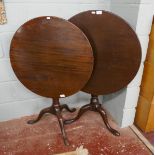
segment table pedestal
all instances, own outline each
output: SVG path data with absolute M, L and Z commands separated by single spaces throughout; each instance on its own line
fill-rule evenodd
M 62 116 L 61 113 L 62 110 L 65 109 L 70 112 L 73 112 L 77 110 L 75 108 L 71 109 L 67 106 L 69 105 L 63 104 L 65 105 L 60 105 L 59 99 L 53 99 L 53 103 L 52 106 L 49 107 L 42 110 L 41 111 L 38 117 L 34 120 L 30 120 L 26 123 L 31 124 L 33 124 L 39 121 L 45 113 L 50 113 L 54 115 L 56 115 L 57 119 L 58 119 L 62 134 L 65 145 L 69 145 L 69 144 L 66 134 L 64 127 L 64 121 Z
M 111 127 L 109 123 L 108 122 L 107 115 L 105 111 L 102 107 L 100 103 L 99 102 L 98 96 L 97 95 L 93 95 L 91 96 L 91 100 L 90 104 L 85 105 L 81 107 L 76 117 L 72 119 L 66 120 L 65 119 L 64 124 L 69 124 L 76 121 L 77 120 L 87 111 L 89 110 L 100 113 L 101 116 L 107 128 L 112 134 L 116 136 L 120 136 L 120 133 Z

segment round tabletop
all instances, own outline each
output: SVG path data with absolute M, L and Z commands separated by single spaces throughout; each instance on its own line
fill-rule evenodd
M 92 75 L 90 79 L 83 89 L 83 91 L 96 95 L 112 93 L 126 86 L 135 76 L 139 68 L 141 60 L 141 49 L 139 41 L 135 33 L 131 27 L 121 18 L 109 12 L 103 11 L 99 11 L 91 10 L 93 11 L 88 11 L 80 13 L 72 17 L 69 21 L 73 23 L 83 31 L 89 40 L 93 49 L 94 55 L 94 69 Z
M 77 27 L 71 23 L 63 19 L 55 17 L 49 16 L 51 17 L 39 17 L 31 20 L 22 25 L 16 32 L 13 37 L 11 44 L 10 53 L 10 58 L 13 69 L 18 79 L 29 89 L 35 93 L 45 97 L 56 98 L 65 97 L 73 94 L 80 90 L 87 82 L 91 75 L 93 67 L 93 54 L 91 46 L 87 38 L 81 30 Z

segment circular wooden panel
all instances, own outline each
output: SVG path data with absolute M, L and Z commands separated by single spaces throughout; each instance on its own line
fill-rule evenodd
M 18 29 L 13 38 L 11 44 L 11 48 L 10 53 L 11 63 L 14 71 L 19 80 L 29 89 L 37 94 L 47 97 L 57 98 L 71 95 L 80 90 L 87 82 L 91 75 L 93 66 L 93 54 L 90 43 L 86 37 L 81 30 L 71 23 L 63 19 L 55 17 L 40 17 L 31 20 L 27 22 Z
M 95 60 L 94 65 L 94 69 L 91 78 L 83 89 L 83 91 L 93 94 L 98 95 L 111 93 L 116 91 L 126 86 L 133 79 L 137 72 L 139 68 L 141 59 L 141 49 L 139 41 L 135 33 L 132 29 L 124 20 L 117 16 L 111 13 L 103 11 L 96 11 L 92 10 L 94 11 L 89 11 L 83 12 L 72 17 L 69 21 L 73 23 L 81 29 L 85 34 L 89 40 L 92 46 Z

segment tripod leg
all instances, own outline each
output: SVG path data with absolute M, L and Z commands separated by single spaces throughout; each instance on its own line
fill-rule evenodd
M 41 111 L 37 119 L 31 120 L 30 120 L 26 123 L 30 124 L 33 124 L 39 121 L 45 113 L 51 113 L 51 107 L 47 107 L 49 108 L 46 108 L 42 110 Z
M 108 122 L 107 115 L 103 108 L 101 106 L 97 108 L 97 110 L 100 114 L 107 128 L 112 134 L 116 136 L 120 136 L 120 133 L 116 130 L 112 128 Z
M 64 105 L 61 105 L 61 110 L 65 109 L 70 112 L 75 112 L 77 110 L 74 108 L 68 108 L 70 107 L 66 104 L 62 104 Z
M 56 112 L 56 115 L 58 119 L 60 127 L 62 134 L 64 142 L 65 145 L 69 145 L 69 144 L 66 133 L 64 128 L 64 124 L 62 116 L 60 113 L 61 112 Z
M 80 118 L 86 111 L 91 110 L 91 108 L 92 108 L 90 104 L 86 104 L 88 105 L 83 105 L 85 106 L 81 107 L 76 117 L 72 119 L 66 120 L 65 119 L 64 124 L 69 124 L 74 122 Z

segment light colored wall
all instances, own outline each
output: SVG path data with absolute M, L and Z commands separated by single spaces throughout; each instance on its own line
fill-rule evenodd
M 123 127 L 132 124 L 133 122 L 137 101 L 143 68 L 143 62 L 145 58 L 148 41 L 148 36 L 150 24 L 152 17 L 151 6 L 152 0 L 97 0 L 43 0 L 5 0 L 6 11 L 8 20 L 8 23 L 5 25 L 0 25 L 0 121 L 2 121 L 20 117 L 23 116 L 38 113 L 41 109 L 50 105 L 52 101 L 48 98 L 44 98 L 33 93 L 28 90 L 18 81 L 13 72 L 10 64 L 9 55 L 9 48 L 11 39 L 14 33 L 21 24 L 32 18 L 45 15 L 58 16 L 67 19 L 77 13 L 87 10 L 94 9 L 99 10 L 101 9 L 111 11 L 119 15 L 126 20 L 127 20 L 139 36 L 142 45 L 143 55 L 143 60 L 139 71 L 137 75 L 133 81 L 129 84 L 127 88 L 110 95 L 104 96 L 103 103 L 104 106 L 110 113 L 115 119 L 118 124 Z M 84 104 L 89 103 L 90 95 L 82 92 L 78 92 L 77 94 L 71 96 L 64 99 L 61 99 L 61 103 L 68 103 L 69 105 L 74 107 L 81 106 Z M 100 96 L 100 100 L 102 101 L 102 96 Z

